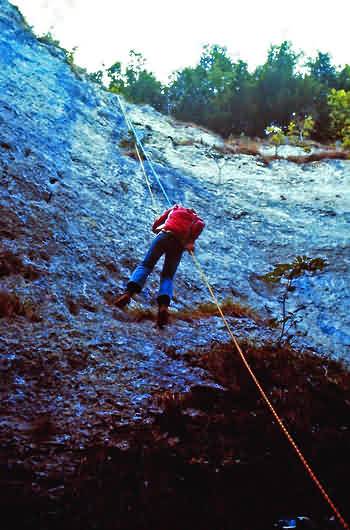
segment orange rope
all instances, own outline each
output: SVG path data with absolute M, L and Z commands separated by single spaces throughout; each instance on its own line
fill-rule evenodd
M 194 262 L 216 305 L 231 338 L 244 364 L 262 397 L 278 424 L 283 433 L 295 451 L 307 472 L 317 487 L 321 494 L 332 510 L 340 523 L 345 530 L 350 530 L 349 526 L 333 502 L 313 470 L 308 463 L 306 459 L 282 421 L 263 389 L 249 364 L 238 343 L 224 314 L 211 286 L 199 262 L 192 251 L 190 253 Z M 152 200 L 155 207 L 155 201 L 147 175 L 139 152 L 136 143 L 136 136 L 135 139 L 135 147 Z M 128 124 L 128 119 L 124 111 L 120 101 L 119 102 Z M 161 188 L 168 203 L 169 199 Z
M 309 475 L 314 482 L 324 498 L 331 508 L 339 521 L 345 530 L 349 530 L 349 526 L 329 496 L 299 448 L 270 401 L 254 373 L 241 349 L 221 308 L 218 301 L 208 280 L 198 261 L 193 252 L 190 252 L 194 262 L 216 305 L 231 338 L 243 362 L 265 402 L 276 420 L 282 431 L 294 449 L 306 470 Z

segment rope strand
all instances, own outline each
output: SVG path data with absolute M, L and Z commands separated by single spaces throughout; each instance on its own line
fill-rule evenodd
M 117 99 L 118 101 L 126 122 L 129 128 L 134 135 L 137 144 L 140 148 L 147 161 L 154 176 L 165 198 L 167 205 L 170 206 L 172 204 L 169 197 L 164 188 L 156 171 L 154 170 L 152 162 L 145 150 L 140 139 L 139 138 L 135 129 L 132 123 L 127 116 L 119 95 L 117 93 Z
M 135 148 L 139 162 L 140 162 L 141 168 L 150 194 L 152 202 L 152 206 L 155 212 L 157 211 L 157 207 L 155 197 L 153 193 L 151 188 L 151 184 L 147 175 L 138 147 L 136 141 L 135 143 Z
M 329 505 L 345 530 L 349 530 L 349 527 L 345 520 L 329 496 L 299 448 L 270 401 L 254 373 L 239 345 L 225 316 L 222 310 L 211 286 L 199 262 L 191 250 L 191 255 L 196 266 L 203 280 L 207 287 L 232 340 L 244 364 L 263 399 L 270 410 L 282 431 L 292 446 L 305 468 L 307 472 L 316 485 L 323 497 Z
M 278 425 L 299 458 L 307 473 L 314 483 L 342 526 L 346 530 L 350 530 L 349 526 L 323 486 L 295 441 L 284 424 L 265 392 L 247 360 L 235 337 L 231 328 L 223 312 L 207 277 L 193 251 L 189 251 L 197 269 L 213 300 L 223 321 L 231 339 L 242 361 L 265 403 L 275 419 Z M 133 132 L 135 139 L 135 146 L 151 196 L 152 200 L 154 200 L 149 180 L 143 166 L 142 160 L 137 148 L 137 144 L 149 163 L 151 170 L 157 181 L 168 205 L 172 204 L 162 185 L 160 180 L 156 172 L 153 167 L 152 163 L 144 149 L 141 141 L 138 137 L 133 125 L 127 116 L 120 99 L 119 95 L 117 95 L 118 101 L 129 129 Z

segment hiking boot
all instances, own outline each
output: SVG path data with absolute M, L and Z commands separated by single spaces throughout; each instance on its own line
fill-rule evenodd
M 158 314 L 157 323 L 160 328 L 162 328 L 168 324 L 169 322 L 169 317 L 168 306 L 166 305 L 160 305 L 159 307 Z
M 131 299 L 131 295 L 129 292 L 125 292 L 116 299 L 114 304 L 118 307 L 120 308 L 124 308 L 127 304 L 128 305 Z

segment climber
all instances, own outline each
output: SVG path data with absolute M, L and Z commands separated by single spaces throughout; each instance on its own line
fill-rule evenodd
M 193 209 L 189 209 L 177 204 L 175 204 L 156 219 L 153 224 L 152 231 L 157 234 L 142 262 L 136 267 L 131 276 L 127 285 L 125 292 L 116 299 L 115 304 L 117 307 L 122 308 L 128 304 L 134 294 L 141 292 L 147 278 L 162 255 L 165 254 L 164 264 L 162 270 L 159 291 L 157 299 L 158 305 L 158 317 L 157 322 L 159 327 L 163 327 L 168 323 L 169 317 L 168 309 L 173 293 L 173 279 L 177 268 L 179 264 L 184 250 L 193 252 L 195 241 L 202 231 L 205 225 L 203 221 L 196 213 Z

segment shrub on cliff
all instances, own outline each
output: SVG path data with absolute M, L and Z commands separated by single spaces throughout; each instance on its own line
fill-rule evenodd
M 328 97 L 328 103 L 330 108 L 331 130 L 335 137 L 341 140 L 344 147 L 350 149 L 350 91 L 332 89 Z
M 270 323 L 281 325 L 281 330 L 278 342 L 278 346 L 284 343 L 291 339 L 289 332 L 293 327 L 295 329 L 302 319 L 300 312 L 306 308 L 305 304 L 300 304 L 292 311 L 287 311 L 287 304 L 290 293 L 296 290 L 294 280 L 307 273 L 312 274 L 322 270 L 326 264 L 325 260 L 321 258 L 310 258 L 307 256 L 297 256 L 292 263 L 278 263 L 272 271 L 259 277 L 264 281 L 271 284 L 279 284 L 282 288 L 282 292 L 278 300 L 281 305 L 281 317 Z

